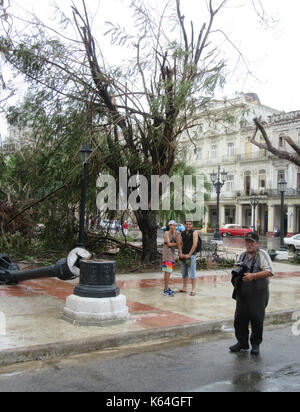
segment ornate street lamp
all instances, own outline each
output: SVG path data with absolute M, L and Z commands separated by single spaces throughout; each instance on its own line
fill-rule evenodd
M 287 183 L 284 178 L 281 178 L 278 183 L 278 189 L 281 194 L 281 218 L 280 237 L 280 246 L 279 250 L 282 251 L 286 251 L 286 249 L 284 245 L 284 194 L 287 188 Z
M 81 202 L 80 207 L 79 234 L 78 247 L 84 247 L 84 234 L 85 212 L 86 197 L 87 177 L 87 167 L 89 160 L 90 154 L 92 153 L 92 149 L 89 145 L 85 144 L 80 150 L 80 159 L 83 165 L 83 172 L 81 190 Z
M 257 205 L 258 207 L 259 201 L 259 200 L 256 194 L 252 194 L 251 196 L 250 203 L 252 207 L 253 211 L 253 230 L 255 233 L 256 229 L 256 215 L 255 213 Z
M 219 212 L 220 194 L 221 188 L 224 184 L 226 180 L 227 176 L 227 171 L 226 173 L 224 169 L 223 172 L 220 172 L 220 166 L 218 166 L 218 171 L 216 174 L 213 170 L 213 173 L 210 174 L 211 181 L 216 190 L 217 196 L 217 211 L 216 224 L 216 228 L 214 234 L 214 240 L 221 240 L 221 236 L 219 232 Z

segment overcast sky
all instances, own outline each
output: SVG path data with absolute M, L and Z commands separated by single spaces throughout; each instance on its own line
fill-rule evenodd
M 232 96 L 236 92 L 253 92 L 257 93 L 262 104 L 287 112 L 300 109 L 298 78 L 300 58 L 297 45 L 300 37 L 300 26 L 299 22 L 300 10 L 300 0 L 228 0 L 227 6 L 216 20 L 215 27 L 223 30 L 243 54 L 246 59 L 247 66 L 254 75 L 248 75 L 240 59 L 238 66 L 238 56 L 236 50 L 219 34 L 217 40 L 223 51 L 227 62 L 229 75 L 224 90 L 218 92 L 220 96 Z M 93 23 L 93 31 L 99 42 L 107 28 L 104 24 L 105 21 L 113 21 L 130 30 L 130 23 L 129 0 L 86 0 L 90 13 L 95 16 Z M 54 1 L 42 0 L 10 0 L 15 8 L 19 7 L 17 14 L 21 16 L 21 8 L 32 11 L 45 21 L 53 14 L 53 9 L 49 5 Z M 185 16 L 185 23 L 188 28 L 191 18 L 198 29 L 202 25 L 205 8 L 206 0 L 181 0 L 182 12 Z M 253 3 L 260 14 L 264 8 L 265 17 L 269 23 L 267 27 L 261 23 L 253 8 Z M 71 0 L 59 0 L 58 3 L 69 16 Z M 106 59 L 117 64 L 117 59 L 122 56 L 118 54 L 109 55 L 111 49 L 106 47 Z M 150 5 L 157 8 L 162 5 L 161 1 L 151 0 Z M 6 135 L 5 126 L 0 119 L 2 137 Z M 81 5 L 81 0 L 73 0 L 76 4 Z

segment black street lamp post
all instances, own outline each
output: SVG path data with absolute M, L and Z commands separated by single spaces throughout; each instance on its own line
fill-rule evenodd
M 92 152 L 92 150 L 90 146 L 86 144 L 80 150 L 80 159 L 83 165 L 83 173 L 81 189 L 81 196 L 80 213 L 79 228 L 79 232 L 78 247 L 84 247 L 84 235 L 85 213 L 86 196 L 87 180 L 87 167 L 89 159 L 89 157 Z
M 284 194 L 286 190 L 287 186 L 287 181 L 286 183 L 285 179 L 281 178 L 278 183 L 278 189 L 281 194 L 281 218 L 280 237 L 280 246 L 279 250 L 282 251 L 286 251 L 286 249 L 284 243 Z
M 113 261 L 100 262 L 92 260 L 81 260 L 80 265 L 79 284 L 74 287 L 73 296 L 84 298 L 107 298 L 116 297 L 121 293 L 115 282 L 116 263 Z M 80 209 L 80 221 L 78 247 L 84 248 L 85 205 L 86 203 L 87 176 L 87 169 L 90 156 L 92 152 L 92 148 L 86 144 L 80 150 L 80 159 L 83 166 L 82 189 Z M 76 311 L 73 304 L 69 307 L 67 302 L 64 312 L 63 318 L 72 322 L 77 321 L 83 324 L 95 324 L 96 313 L 93 306 L 92 310 L 86 303 L 81 304 L 80 300 L 76 302 Z M 111 307 L 107 308 L 104 314 L 114 317 L 114 313 L 110 313 Z M 82 311 L 77 308 L 82 308 Z M 106 317 L 101 313 L 104 318 Z M 86 316 L 85 320 L 82 319 Z
M 227 177 L 227 171 L 226 173 L 224 169 L 220 174 L 220 166 L 218 166 L 218 171 L 216 174 L 214 171 L 210 174 L 211 180 L 212 183 L 216 190 L 217 196 L 217 209 L 216 224 L 216 228 L 214 234 L 214 240 L 221 240 L 221 236 L 219 230 L 219 211 L 220 195 L 221 189 L 225 182 Z
M 256 207 L 258 206 L 259 202 L 259 201 L 256 194 L 252 194 L 251 196 L 250 203 L 253 209 L 253 230 L 255 233 L 256 229 Z

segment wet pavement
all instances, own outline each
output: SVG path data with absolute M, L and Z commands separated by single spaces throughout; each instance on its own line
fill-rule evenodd
M 16 286 L 0 286 L 0 365 L 31 359 L 35 359 L 99 349 L 105 347 L 117 347 L 132 342 L 163 338 L 179 338 L 229 327 L 232 322 L 236 302 L 231 299 L 232 292 L 231 277 L 231 269 L 198 271 L 197 296 L 181 293 L 171 297 L 162 296 L 163 282 L 161 273 L 120 274 L 115 277 L 122 294 L 126 296 L 129 316 L 125 322 L 108 326 L 76 326 L 63 320 L 62 316 L 66 297 L 72 293 L 77 280 L 65 282 L 55 279 L 41 279 L 25 281 Z M 275 262 L 274 266 L 275 276 L 271 279 L 269 304 L 267 311 L 269 322 L 290 320 L 292 313 L 300 311 L 300 266 Z M 170 287 L 175 290 L 181 289 L 182 284 L 181 275 L 177 269 L 172 277 Z
M 63 392 L 102 392 L 98 398 L 98 406 L 106 406 L 115 395 L 119 400 L 129 397 L 139 402 L 139 410 L 150 405 L 152 392 L 157 392 L 151 400 L 160 398 L 160 403 L 173 398 L 176 407 L 181 397 L 189 396 L 192 402 L 191 406 L 200 406 L 203 402 L 202 392 L 300 392 L 300 382 L 299 337 L 292 333 L 291 326 L 266 326 L 260 356 L 253 356 L 247 351 L 235 354 L 229 352 L 228 348 L 235 339 L 232 332 L 214 334 L 200 338 L 182 340 L 176 343 L 160 341 L 154 344 L 148 343 L 133 345 L 116 350 L 111 349 L 85 354 L 5 366 L 0 368 L 0 392 L 56 391 Z M 150 392 L 149 397 L 142 392 Z

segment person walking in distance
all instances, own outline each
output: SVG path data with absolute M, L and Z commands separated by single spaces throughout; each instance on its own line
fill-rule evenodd
M 178 236 L 176 230 L 177 223 L 172 219 L 168 224 L 168 226 L 164 234 L 164 242 L 162 256 L 162 271 L 164 274 L 164 286 L 163 295 L 165 296 L 174 297 L 174 292 L 169 287 L 169 283 L 170 277 L 173 271 L 176 257 L 175 253 L 175 249 L 177 245 L 178 241 Z
M 177 293 L 187 293 L 188 276 L 190 275 L 192 284 L 192 290 L 190 296 L 196 296 L 196 285 L 197 281 L 196 268 L 196 250 L 198 242 L 198 234 L 196 230 L 193 230 L 192 221 L 185 220 L 185 230 L 181 234 L 178 246 L 179 250 L 179 256 L 181 260 L 181 271 L 183 279 L 183 287 Z

